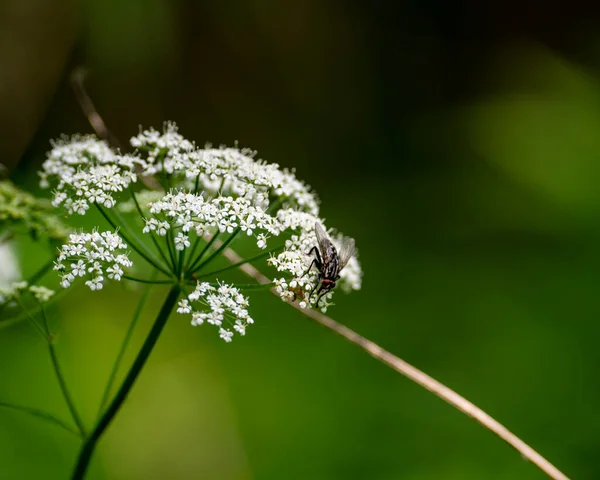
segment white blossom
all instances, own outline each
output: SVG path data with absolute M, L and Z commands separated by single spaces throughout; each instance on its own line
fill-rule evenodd
M 191 325 L 198 326 L 207 323 L 219 327 L 219 336 L 228 343 L 232 340 L 234 332 L 226 326 L 231 326 L 239 335 L 245 335 L 247 326 L 255 322 L 248 312 L 249 300 L 234 285 L 220 284 L 214 286 L 206 282 L 199 282 L 193 292 L 179 302 L 177 312 L 183 314 L 192 314 Z M 198 305 L 195 310 L 192 304 Z
M 130 140 L 131 145 L 138 149 L 139 154 L 145 156 L 142 175 L 156 175 L 164 172 L 178 177 L 185 181 L 182 186 L 190 189 L 197 187 L 211 196 L 228 195 L 235 197 L 244 197 L 249 200 L 256 206 L 267 208 L 271 200 L 275 198 L 281 208 L 292 208 L 318 215 L 319 205 L 318 198 L 305 183 L 297 179 L 293 170 L 280 168 L 277 164 L 263 161 L 255 158 L 256 152 L 252 150 L 226 147 L 214 148 L 208 146 L 202 150 L 179 134 L 176 124 L 168 122 L 161 133 L 153 129 L 145 130 Z
M 186 249 L 184 248 L 190 247 L 191 244 L 188 236 L 181 232 L 179 232 L 175 238 L 174 240 L 175 246 L 176 249 L 180 251 Z
M 40 172 L 41 179 L 40 183 L 43 188 L 49 187 L 51 180 L 56 182 L 53 201 L 55 207 L 64 206 L 69 214 L 76 213 L 83 216 L 92 204 L 96 203 L 107 208 L 115 207 L 116 201 L 114 194 L 122 191 L 138 180 L 135 171 L 136 166 L 141 167 L 146 164 L 138 158 L 130 155 L 121 155 L 112 151 L 107 144 L 93 136 L 74 136 L 70 138 L 65 137 L 53 143 L 53 149 L 49 152 Z
M 158 173 L 162 173 L 163 169 L 166 173 L 172 174 L 183 170 L 190 165 L 188 157 L 195 149 L 194 144 L 185 139 L 178 131 L 176 124 L 172 122 L 166 122 L 165 126 L 162 134 L 151 128 L 143 131 L 138 135 L 130 139 L 131 145 L 147 155 L 144 171 L 144 175 L 153 175 Z
M 61 276 L 61 286 L 65 288 L 69 287 L 77 277 L 86 277 L 89 279 L 84 283 L 92 290 L 98 290 L 103 288 L 106 272 L 109 279 L 120 280 L 124 274 L 123 268 L 131 267 L 132 263 L 129 259 L 126 252 L 127 246 L 116 232 L 107 231 L 100 233 L 95 230 L 91 233 L 69 234 L 69 242 L 61 247 L 54 270 L 58 271 Z
M 170 228 L 177 231 L 175 238 L 175 247 L 179 250 L 183 250 L 191 245 L 188 233 L 192 232 L 201 237 L 208 232 L 217 231 L 232 234 L 238 227 L 249 236 L 256 230 L 260 230 L 277 237 L 281 232 L 281 222 L 259 207 L 254 206 L 248 199 L 240 197 L 236 198 L 229 196 L 206 199 L 201 195 L 184 192 L 170 192 L 162 200 L 152 203 L 150 209 L 150 217 L 145 219 L 144 233 L 155 233 L 160 236 L 164 236 Z M 266 234 L 257 237 L 257 243 L 266 248 Z
M 233 336 L 233 332 L 227 329 L 221 328 L 220 327 L 219 334 L 220 338 L 221 338 L 226 342 L 228 343 L 232 341 Z

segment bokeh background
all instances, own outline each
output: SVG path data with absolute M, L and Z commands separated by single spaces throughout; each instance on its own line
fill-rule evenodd
M 262 158 L 291 167 L 321 195 L 323 217 L 356 240 L 365 273 L 363 290 L 341 299 L 329 314 L 449 385 L 494 416 L 575 479 L 600 479 L 600 295 L 600 8 L 582 0 L 548 2 L 503 0 L 364 2 L 334 0 L 197 2 L 180 0 L 3 0 L 0 4 L 0 157 L 17 184 L 36 189 L 36 172 L 52 139 L 63 133 L 91 132 L 68 83 L 72 69 L 83 64 L 89 71 L 88 90 L 113 134 L 124 142 L 140 128 L 174 120 L 189 139 L 255 147 Z M 209 329 L 191 327 L 186 318 L 174 314 L 132 395 L 101 442 L 89 479 L 251 479 L 496 480 L 543 479 L 544 475 L 475 422 L 268 295 L 255 294 L 252 299 L 256 324 L 245 338 L 226 345 Z M 61 359 L 85 419 L 91 423 L 115 354 L 141 291 L 117 285 L 95 294 L 79 287 L 53 309 Z M 53 426 L 17 412 L 0 410 L 0 479 L 68 479 L 79 442 Z M 44 408 L 67 418 L 43 342 L 26 323 L 0 328 L 0 400 Z M 16 246 L 25 276 L 48 258 L 48 253 L 24 241 Z M 166 292 L 156 287 L 134 340 L 140 342 Z

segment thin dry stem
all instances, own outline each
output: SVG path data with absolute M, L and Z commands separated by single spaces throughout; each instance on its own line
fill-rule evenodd
M 117 148 L 120 147 L 119 142 L 107 127 L 87 92 L 84 85 L 85 79 L 87 75 L 87 70 L 81 66 L 74 69 L 71 75 L 71 83 L 77 100 L 82 110 L 98 137 L 106 141 L 111 145 Z
M 494 433 L 514 448 L 526 459 L 533 463 L 551 478 L 555 480 L 568 480 L 570 479 L 536 451 L 501 424 L 481 409 L 454 391 L 430 376 L 371 341 L 329 317 L 313 309 L 303 309 L 295 302 L 289 304 L 306 316 L 343 337 L 350 342 L 358 346 L 374 358 L 387 365 L 399 373 L 433 393 L 460 411 L 476 420 L 485 428 Z M 239 267 L 245 274 L 262 284 L 269 283 L 272 281 L 251 265 L 246 263 Z M 223 251 L 224 256 L 232 263 L 237 263 L 244 259 L 229 247 Z M 270 291 L 278 296 L 274 289 Z
M 121 146 L 119 141 L 115 135 L 108 129 L 102 117 L 98 112 L 92 100 L 85 87 L 85 80 L 87 76 L 87 70 L 84 66 L 79 66 L 72 71 L 70 79 L 75 96 L 80 107 L 86 118 L 98 137 L 104 140 L 111 146 L 119 150 Z M 141 180 L 149 189 L 161 189 L 160 183 L 149 176 L 141 176 Z M 136 172 L 140 171 L 138 165 Z
M 569 480 L 569 478 L 537 452 L 493 418 L 471 402 L 430 376 L 345 326 L 318 311 L 300 308 L 297 303 L 290 303 L 291 306 L 323 326 L 333 331 L 362 349 L 374 358 L 387 365 L 399 373 L 433 393 L 460 411 L 476 420 L 485 428 L 494 433 L 514 448 L 526 459 L 533 463 L 553 480 Z M 98 136 L 108 139 L 112 136 L 105 125 L 93 104 L 83 85 L 84 70 L 73 72 L 73 85 L 81 107 Z M 269 279 L 249 263 L 239 265 L 239 269 L 259 283 L 263 284 L 270 283 Z M 238 263 L 244 259 L 230 248 L 225 248 L 222 253 L 231 263 Z M 217 241 L 215 245 L 220 246 L 223 242 Z M 278 295 L 275 291 L 271 290 L 273 294 Z

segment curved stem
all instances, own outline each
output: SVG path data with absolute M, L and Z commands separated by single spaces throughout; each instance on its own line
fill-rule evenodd
M 193 244 L 191 249 L 188 249 L 188 251 L 185 270 L 189 271 L 191 266 L 192 266 L 194 260 L 198 260 L 193 258 L 195 257 L 194 256 L 198 246 L 201 242 L 202 241 L 202 237 L 201 236 L 197 236 Z
M 179 279 L 183 278 L 183 265 L 184 263 L 185 251 L 183 250 L 178 252 L 178 262 L 176 272 Z
M 159 245 L 157 240 L 152 232 L 150 232 L 150 237 L 156 249 L 159 253 L 165 264 L 166 265 L 170 264 L 166 257 L 163 250 Z M 143 219 L 144 215 L 138 201 L 132 188 L 130 186 L 129 190 L 133 200 L 136 208 L 141 218 Z
M 246 259 L 241 260 L 238 262 L 226 267 L 210 272 L 201 275 L 197 275 L 196 278 L 201 278 L 209 276 L 213 276 L 216 274 L 224 272 L 232 269 L 237 268 L 246 263 L 250 263 L 254 261 L 259 260 L 270 255 L 270 254 L 284 249 L 285 248 L 284 244 L 263 252 L 253 257 Z
M 199 271 L 217 257 L 234 239 L 241 230 L 242 229 L 238 227 L 218 248 L 204 261 L 200 263 L 197 267 L 195 267 L 193 271 Z
M 32 415 L 55 424 L 78 437 L 81 438 L 81 433 L 74 429 L 66 422 L 57 417 L 52 414 L 42 410 L 34 408 L 17 405 L 5 402 L 0 402 L 0 407 L 8 408 Z
M 158 339 L 169 316 L 177 302 L 181 287 L 175 284 L 171 289 L 148 335 L 126 377 L 120 387 L 117 393 L 87 439 L 85 441 L 79 454 L 77 462 L 71 478 L 73 480 L 79 480 L 83 479 L 88 467 L 98 441 L 112 421 L 124 402 L 138 377 L 150 354 Z
M 38 304 L 35 310 L 33 308 L 31 314 L 25 310 L 19 315 L 13 318 L 5 320 L 0 320 L 0 329 L 18 323 L 27 318 L 30 318 L 40 312 L 41 308 Z M 68 290 L 63 288 L 54 295 L 46 303 L 45 301 L 45 305 L 50 305 L 52 304 L 64 296 Z M 1 314 L 1 308 L 0 311 Z
M 49 338 L 47 332 L 37 323 L 33 317 L 29 312 L 24 305 L 20 300 L 19 297 L 15 297 L 15 299 L 16 303 L 20 306 L 24 313 L 26 317 L 39 334 L 48 342 Z
M 164 237 L 166 242 L 167 248 L 169 253 L 169 257 L 171 260 L 170 264 L 171 264 L 172 271 L 176 273 L 176 257 L 174 249 L 174 238 L 173 231 L 170 227 L 169 229 L 166 236 Z
M 192 261 L 192 265 L 188 266 L 187 271 L 191 273 L 197 270 L 201 260 L 205 254 L 210 248 L 217 239 L 221 232 L 217 228 L 217 230 L 212 237 L 207 243 L 196 259 L 190 258 Z
M 289 303 L 293 308 L 357 346 L 377 360 L 431 392 L 458 410 L 473 418 L 485 428 L 495 434 L 515 449 L 526 459 L 532 462 L 549 477 L 554 480 L 569 480 L 569 478 L 535 450 L 484 411 L 445 385 L 371 341 L 331 318 L 313 309 L 302 309 L 297 303 Z M 239 268 L 247 275 L 262 284 L 270 282 L 268 278 L 250 264 L 244 262 Z M 238 263 L 243 259 L 234 251 L 226 248 L 223 255 L 232 263 Z M 279 295 L 273 289 L 272 294 Z
M 60 365 L 54 343 L 54 336 L 50 331 L 48 322 L 43 305 L 41 311 L 44 323 L 44 327 L 46 332 L 48 348 L 54 370 L 57 378 L 64 398 L 73 419 L 78 429 L 81 436 L 85 438 L 86 432 L 84 424 L 78 412 L 72 397 L 70 393 L 63 373 Z
M 51 270 L 54 264 L 54 259 L 51 259 L 39 269 L 32 275 L 31 275 L 27 281 L 29 285 L 33 284 L 43 277 L 49 270 Z
M 98 417 L 100 416 L 109 396 L 111 390 L 122 360 L 133 333 L 135 327 L 150 293 L 152 285 L 148 285 L 137 306 L 116 359 L 114 363 L 106 386 L 101 400 L 98 413 Z
M 175 282 L 172 280 L 155 280 L 151 279 L 149 280 L 145 279 L 141 279 L 134 277 L 126 275 L 122 275 L 122 279 L 123 278 L 140 283 L 151 284 L 172 284 Z

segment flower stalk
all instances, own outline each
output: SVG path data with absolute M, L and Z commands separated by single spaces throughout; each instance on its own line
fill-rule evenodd
M 91 432 L 86 438 L 80 451 L 76 465 L 71 478 L 73 480 L 79 480 L 83 479 L 88 468 L 89 464 L 98 442 L 122 406 L 142 370 L 160 335 L 171 313 L 177 302 L 181 289 L 180 285 L 173 285 L 148 335 L 136 357 L 134 362 L 115 396 Z

